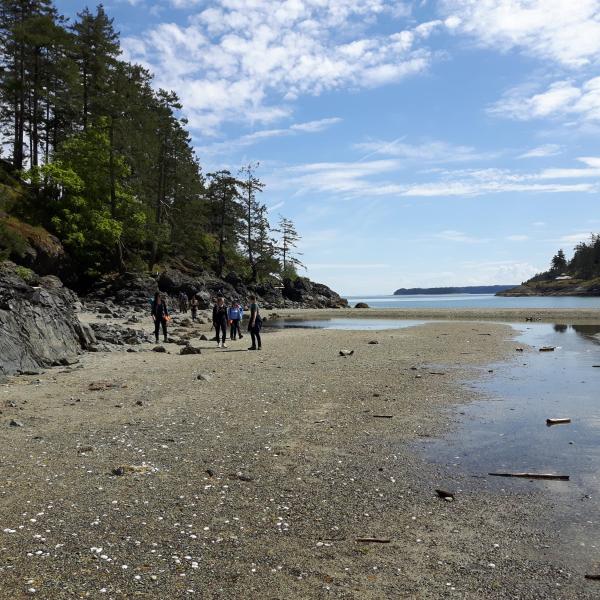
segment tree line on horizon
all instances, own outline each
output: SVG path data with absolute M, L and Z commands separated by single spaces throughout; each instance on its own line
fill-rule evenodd
M 563 275 L 567 275 L 573 278 L 587 280 L 600 278 L 600 234 L 591 234 L 588 242 L 581 242 L 576 245 L 573 256 L 569 261 L 565 255 L 564 250 L 560 249 L 553 257 L 548 271 L 538 274 L 528 281 L 542 281 L 556 278 Z
M 60 239 L 82 277 L 90 279 L 111 271 L 152 269 L 174 255 L 195 262 L 221 276 L 231 271 L 251 282 L 260 282 L 274 275 L 293 278 L 301 264 L 296 247 L 300 238 L 291 220 L 281 217 L 276 228 L 270 225 L 267 206 L 259 200 L 265 184 L 257 177 L 257 163 L 246 164 L 235 174 L 225 169 L 205 174 L 193 149 L 179 98 L 173 91 L 153 89 L 153 75 L 142 66 L 121 60 L 119 35 L 102 5 L 93 12 L 85 7 L 72 23 L 58 13 L 51 0 L 0 0 L 0 193 L 0 215 L 42 227 Z M 0 219 L 0 249 L 5 255 L 19 250 L 19 236 Z

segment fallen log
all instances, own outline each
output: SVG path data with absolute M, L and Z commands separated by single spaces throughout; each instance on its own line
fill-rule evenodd
M 497 473 L 491 472 L 487 475 L 494 476 L 505 477 L 522 478 L 533 479 L 556 480 L 568 481 L 571 477 L 568 475 L 547 474 L 531 473 Z
M 571 419 L 569 418 L 547 418 L 546 421 L 547 426 L 550 426 L 558 424 L 562 424 L 571 423 Z

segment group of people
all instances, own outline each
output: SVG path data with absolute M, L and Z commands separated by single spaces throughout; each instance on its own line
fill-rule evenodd
M 236 302 L 229 307 L 226 305 L 224 297 L 218 297 L 214 302 L 212 319 L 216 334 L 217 347 L 226 348 L 227 329 L 229 324 L 230 330 L 230 339 L 234 341 L 239 334 L 239 339 L 243 338 L 241 331 L 240 324 L 243 318 L 244 311 L 240 304 Z M 261 340 L 260 331 L 262 327 L 262 319 L 259 313 L 259 309 L 255 296 L 250 296 L 250 313 L 248 325 L 248 331 L 251 335 L 252 345 L 247 350 L 261 350 Z
M 230 340 L 243 339 L 240 325 L 244 315 L 244 309 L 239 303 L 235 302 L 230 306 L 226 305 L 224 297 L 221 296 L 213 300 L 212 324 L 216 334 L 217 348 L 227 348 L 226 343 L 228 327 Z M 158 343 L 161 327 L 165 341 L 168 342 L 167 327 L 170 316 L 164 296 L 157 291 L 151 304 L 151 315 L 154 321 L 156 343 Z M 250 296 L 250 314 L 248 324 L 248 330 L 253 344 L 247 350 L 260 350 L 262 346 L 260 332 L 262 328 L 262 319 L 255 296 Z M 190 300 L 185 292 L 181 292 L 178 299 L 180 312 L 184 314 L 191 310 L 192 319 L 196 321 L 199 304 L 198 298 L 194 294 Z

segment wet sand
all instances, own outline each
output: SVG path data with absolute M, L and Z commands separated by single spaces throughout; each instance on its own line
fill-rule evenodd
M 571 565 L 561 562 L 558 535 L 544 526 L 540 516 L 553 510 L 553 498 L 536 487 L 487 487 L 485 482 L 425 461 L 414 443 L 450 431 L 458 420 L 462 404 L 476 398 L 476 392 L 464 382 L 489 376 L 487 364 L 518 355 L 510 326 L 484 322 L 447 321 L 394 331 L 287 330 L 265 334 L 263 352 L 244 352 L 248 336 L 222 352 L 206 341 L 200 356 L 178 356 L 179 346 L 167 343 L 165 355 L 149 351 L 86 354 L 80 368 L 47 371 L 41 375 L 14 378 L 0 389 L 0 598 L 82 598 L 353 598 L 598 598 L 600 584 L 582 577 L 597 564 Z M 439 487 L 456 493 L 456 502 L 441 501 L 434 492 Z M 332 311 L 336 317 L 349 313 L 375 316 L 373 311 Z M 354 349 L 352 357 L 338 356 L 341 348 Z M 121 477 L 111 473 L 119 465 L 127 468 Z M 362 537 L 386 542 L 359 542 Z M 9 427 L 11 418 L 24 426 Z
M 544 322 L 576 324 L 595 323 L 600 323 L 600 310 L 594 309 L 525 309 L 517 308 L 513 309 L 483 308 L 472 309 L 468 308 L 412 309 L 390 308 L 374 308 L 364 309 L 346 308 L 342 309 L 278 309 L 272 311 L 283 318 L 304 319 L 347 318 L 421 319 L 430 320 L 450 320 L 519 322 L 528 319 Z

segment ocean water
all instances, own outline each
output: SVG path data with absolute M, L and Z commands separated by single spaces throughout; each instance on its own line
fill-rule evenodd
M 551 297 L 547 296 L 525 297 L 503 297 L 490 294 L 449 294 L 447 295 L 419 295 L 397 296 L 392 295 L 370 296 L 350 296 L 346 297 L 351 307 L 360 302 L 366 303 L 373 308 L 415 308 L 419 309 L 434 308 L 508 308 L 527 309 L 546 308 L 569 309 L 578 308 L 589 309 L 600 308 L 600 297 Z

